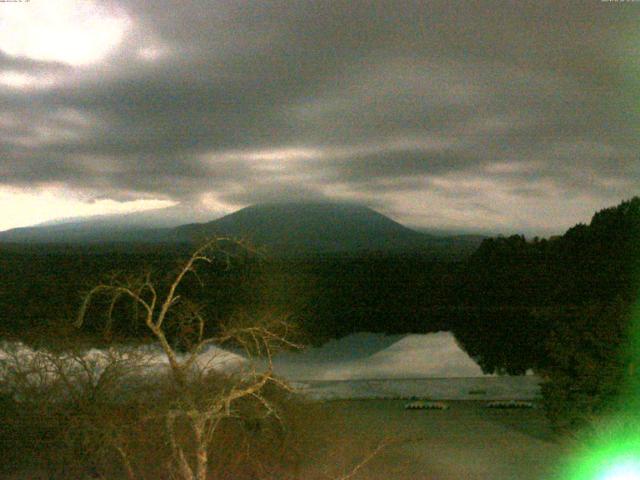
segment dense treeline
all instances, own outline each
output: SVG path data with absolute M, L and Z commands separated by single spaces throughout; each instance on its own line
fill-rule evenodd
M 453 329 L 459 341 L 487 372 L 522 373 L 531 367 L 545 379 L 542 391 L 546 411 L 553 424 L 560 429 L 575 430 L 630 400 L 620 396 L 627 392 L 637 396 L 637 391 L 625 390 L 629 385 L 638 385 L 638 339 L 631 336 L 640 328 L 638 312 L 632 309 L 638 297 L 640 281 L 640 198 L 636 198 L 596 213 L 589 225 L 576 225 L 562 236 L 548 240 L 527 241 L 521 236 L 485 240 L 467 263 L 459 284 L 464 305 Z
M 536 239 L 529 241 L 520 235 L 485 240 L 468 261 L 460 279 L 460 298 L 467 310 L 464 316 L 458 318 L 454 330 L 459 340 L 487 371 L 507 370 L 516 374 L 527 368 L 545 368 L 550 360 L 545 344 L 552 333 L 575 321 L 575 310 L 588 309 L 596 305 L 606 306 L 617 300 L 629 307 L 637 295 L 640 254 L 640 198 L 636 198 L 596 213 L 589 226 L 580 224 L 570 229 L 562 236 L 547 240 Z M 504 351 L 514 349 L 513 355 Z
M 371 255 L 314 257 L 303 259 L 275 259 L 262 256 L 245 256 L 233 259 L 230 267 L 223 262 L 200 269 L 198 276 L 188 277 L 183 286 L 210 317 L 222 320 L 237 315 L 290 315 L 307 333 L 308 341 L 317 342 L 356 331 L 368 331 L 392 333 L 434 331 L 449 328 L 452 287 L 462 268 L 462 263 L 416 255 Z M 148 271 L 161 286 L 189 250 L 188 246 L 173 247 L 139 246 L 132 252 L 120 245 L 103 246 L 102 250 L 53 248 L 16 247 L 0 249 L 0 330 L 6 335 L 41 337 L 44 331 L 57 329 L 62 325 L 70 325 L 78 310 L 82 296 L 91 287 L 116 275 L 122 279 Z M 141 334 L 129 320 L 126 301 L 116 306 L 114 319 L 124 323 L 113 330 L 132 336 Z M 89 331 L 100 332 L 105 323 L 104 315 L 90 314 Z M 104 312 L 98 304 L 94 310 Z
M 71 321 L 76 315 L 82 294 L 95 283 L 113 272 L 133 271 L 137 268 L 156 268 L 167 263 L 175 251 L 155 251 L 138 248 L 134 251 L 128 251 L 123 248 L 114 248 L 104 252 L 87 249 L 81 249 L 8 245 L 0 248 L 0 332 L 6 335 L 22 335 L 35 331 L 40 332 Z

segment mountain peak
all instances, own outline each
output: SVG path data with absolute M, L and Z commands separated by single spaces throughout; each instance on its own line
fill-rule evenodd
M 320 253 L 354 251 L 395 250 L 410 250 L 418 248 L 427 236 L 409 229 L 368 207 L 356 204 L 310 201 L 301 202 L 276 202 L 252 205 L 214 221 L 202 224 L 192 224 L 175 229 L 180 238 L 196 239 L 219 235 L 226 235 L 247 238 L 257 244 L 264 245 L 275 251 L 286 251 L 292 253 Z
M 383 215 L 364 205 L 353 203 L 346 203 L 312 200 L 305 200 L 301 201 L 290 201 L 268 202 L 250 205 L 227 216 L 239 214 L 242 212 L 250 212 L 258 214 L 272 214 L 289 215 L 297 213 L 303 213 L 307 215 L 338 214 L 336 215 L 345 214 L 376 215 L 384 218 Z

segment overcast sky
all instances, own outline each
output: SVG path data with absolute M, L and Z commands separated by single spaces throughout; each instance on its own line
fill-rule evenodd
M 213 217 L 259 201 L 325 199 L 363 203 L 409 226 L 548 234 L 562 231 L 598 210 L 640 193 L 640 2 L 563 2 L 359 1 L 181 1 L 34 0 L 0 5 L 0 230 L 62 217 L 137 210 L 174 205 Z

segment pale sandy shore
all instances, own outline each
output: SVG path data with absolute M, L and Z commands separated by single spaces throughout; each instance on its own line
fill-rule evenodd
M 334 449 L 309 468 L 309 477 L 319 478 L 316 471 L 321 469 L 332 476 L 349 469 L 357 458 L 363 458 L 380 437 L 397 440 L 374 457 L 354 478 L 365 480 L 544 480 L 560 478 L 562 466 L 570 449 L 553 435 L 541 409 L 521 410 L 500 410 L 488 409 L 485 402 L 471 401 L 449 401 L 449 409 L 443 411 L 423 410 L 404 410 L 404 400 L 356 400 L 352 401 L 327 401 L 323 406 L 334 420 L 326 428 L 339 433 L 341 448 Z M 351 458 L 345 452 L 355 450 L 361 451 Z

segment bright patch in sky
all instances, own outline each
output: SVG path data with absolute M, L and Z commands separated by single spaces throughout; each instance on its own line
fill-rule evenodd
M 41 78 L 34 75 L 12 70 L 7 70 L 9 71 L 0 72 L 0 85 L 15 89 L 21 89 L 37 87 L 46 87 L 52 83 L 52 79 L 48 78 Z
M 68 191 L 61 189 L 53 189 L 40 192 L 0 188 L 0 211 L 4 212 L 0 219 L 0 231 L 16 227 L 29 226 L 51 220 L 73 217 L 127 213 L 163 208 L 175 205 L 177 202 L 155 199 L 144 199 L 121 202 L 109 199 L 104 199 L 93 201 L 85 201 L 72 195 Z
M 140 48 L 137 53 L 139 58 L 146 61 L 155 61 L 167 56 L 171 53 L 167 48 L 160 46 L 145 46 L 147 47 Z
M 27 3 L 4 3 L 0 11 L 0 50 L 11 56 L 28 58 L 42 61 L 61 62 L 76 66 L 88 65 L 101 60 L 120 44 L 131 23 L 130 19 L 123 12 L 115 10 L 97 2 L 86 0 L 79 2 L 71 0 L 42 1 L 38 0 Z

